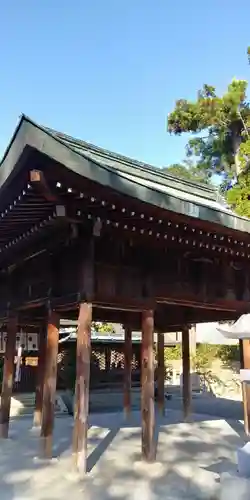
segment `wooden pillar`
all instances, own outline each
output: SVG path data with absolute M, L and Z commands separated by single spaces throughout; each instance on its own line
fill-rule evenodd
M 46 349 L 45 362 L 44 384 L 43 393 L 42 422 L 41 429 L 41 433 L 44 457 L 48 458 L 52 458 L 52 438 L 54 423 L 54 408 L 56 391 L 57 373 L 58 344 L 59 338 L 59 329 L 60 319 L 58 314 L 54 311 L 50 311 L 48 316 Z
M 183 407 L 184 419 L 188 419 L 190 415 L 191 411 L 191 396 L 190 363 L 190 354 L 189 335 L 189 331 L 188 327 L 184 327 L 182 331 L 182 363 L 183 367 L 182 374 L 182 389 Z
M 131 411 L 131 381 L 132 359 L 132 331 L 130 326 L 126 326 L 125 329 L 124 355 L 124 412 L 126 417 L 128 417 Z
M 154 430 L 155 426 L 154 405 L 154 357 L 153 348 L 154 326 L 154 314 L 152 310 L 147 310 L 142 312 L 142 351 L 141 374 L 141 401 L 142 423 L 142 458 L 147 461 L 154 461 L 155 457 Z
M 16 345 L 16 337 L 18 326 L 17 319 L 17 315 L 13 315 L 8 318 L 7 325 L 7 337 L 5 354 L 4 359 L 4 365 L 2 387 L 1 399 L 0 416 L 0 438 L 8 438 L 10 412 L 12 391 L 14 370 L 14 361 Z
M 44 324 L 40 329 L 39 334 L 39 342 L 38 361 L 37 372 L 36 387 L 35 402 L 35 406 L 33 424 L 36 427 L 40 427 L 42 423 L 42 418 L 43 396 L 44 383 L 45 369 L 46 350 L 47 334 L 47 325 Z
M 164 415 L 165 411 L 165 373 L 164 350 L 164 334 L 162 333 L 158 333 L 158 337 L 157 348 L 158 346 L 157 355 L 158 360 L 157 375 L 157 396 L 158 408 L 160 412 L 160 413 Z
M 111 365 L 111 351 L 110 346 L 106 346 L 105 349 L 105 369 L 108 373 L 110 371 Z
M 250 435 L 250 385 L 246 383 L 243 382 L 242 385 L 243 406 L 244 410 L 244 423 L 245 431 L 247 435 Z M 249 339 L 240 340 L 241 367 L 242 368 L 246 369 L 250 369 L 250 343 Z
M 87 440 L 88 422 L 89 400 L 90 363 L 91 347 L 91 332 L 92 310 L 92 304 L 84 302 L 80 305 L 78 322 L 77 341 L 76 377 L 75 392 L 75 417 L 73 436 L 73 452 L 76 466 L 80 474 L 84 476 L 86 472 L 87 458 Z

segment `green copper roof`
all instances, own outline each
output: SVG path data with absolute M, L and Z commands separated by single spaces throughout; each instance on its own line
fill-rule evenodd
M 214 187 L 209 186 L 176 177 L 150 165 L 105 150 L 83 141 L 79 140 L 45 127 L 38 125 L 23 115 L 8 147 L 1 163 L 0 174 L 0 188 L 15 168 L 19 157 L 24 149 L 25 145 L 29 145 L 63 164 L 69 169 L 85 177 L 112 188 L 121 193 L 167 210 L 225 226 L 231 229 L 250 233 L 250 220 L 233 213 Z
M 226 208 L 225 202 L 215 187 L 181 178 L 167 173 L 165 170 L 150 165 L 101 148 L 81 140 L 77 140 L 69 136 L 56 131 L 52 129 L 46 128 L 46 130 L 56 138 L 62 141 L 77 152 L 102 165 L 110 167 L 120 174 L 127 178 L 133 177 L 133 180 L 138 181 L 142 180 L 145 186 L 145 180 L 148 184 L 152 183 L 157 184 L 157 187 L 165 192 L 174 190 L 178 191 L 178 195 L 183 195 L 184 197 L 188 194 L 192 194 L 201 197 L 205 200 L 211 200 L 216 203 L 218 203 Z

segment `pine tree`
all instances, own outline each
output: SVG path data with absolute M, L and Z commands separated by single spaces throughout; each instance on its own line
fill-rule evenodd
M 211 176 L 217 173 L 225 181 L 229 184 L 231 180 L 239 175 L 242 170 L 240 147 L 244 139 L 245 125 L 250 117 L 250 109 L 246 98 L 247 82 L 244 80 L 233 80 L 228 87 L 227 92 L 221 97 L 217 96 L 215 87 L 205 84 L 199 92 L 195 101 L 188 101 L 184 99 L 178 100 L 174 110 L 169 114 L 167 127 L 170 133 L 179 134 L 190 132 L 200 135 L 189 141 L 187 148 L 187 153 L 189 157 L 193 157 L 197 159 L 197 167 L 205 171 L 207 176 Z M 205 136 L 201 136 L 200 133 L 205 133 Z

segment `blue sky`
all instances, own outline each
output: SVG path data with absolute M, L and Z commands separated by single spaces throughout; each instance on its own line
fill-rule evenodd
M 39 123 L 52 127 L 110 149 L 156 165 L 167 165 L 183 158 L 187 137 L 175 138 L 166 133 L 166 118 L 178 98 L 192 98 L 204 82 L 215 85 L 222 92 L 233 77 L 249 79 L 250 69 L 247 63 L 246 48 L 250 43 L 250 1 L 246 0 L 240 2 L 212 0 L 208 3 L 194 0 L 103 0 L 2 0 L 0 15 L 0 96 L 1 100 L 0 129 L 0 154 L 2 155 L 21 113 L 27 114 Z

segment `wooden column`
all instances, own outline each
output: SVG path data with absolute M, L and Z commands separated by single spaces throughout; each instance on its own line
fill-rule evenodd
M 244 407 L 244 423 L 245 431 L 247 435 L 250 435 L 250 385 L 242 382 L 243 409 Z M 245 339 L 240 341 L 241 363 L 241 368 L 248 369 L 250 369 L 250 343 L 249 339 Z
M 90 363 L 91 347 L 91 332 L 92 310 L 92 304 L 84 302 L 80 305 L 78 322 L 77 343 L 76 375 L 75 394 L 75 417 L 73 436 L 73 452 L 76 466 L 80 474 L 84 476 L 86 472 L 87 458 L 87 440 L 88 422 L 89 400 Z
M 33 422 L 34 427 L 40 427 L 42 423 L 42 418 L 43 396 L 44 383 L 45 369 L 46 350 L 47 334 L 47 325 L 43 324 L 41 327 L 39 333 L 39 346 L 38 357 L 37 376 L 36 383 L 35 406 Z
M 154 430 L 155 426 L 154 405 L 154 361 L 153 346 L 154 324 L 154 314 L 152 310 L 142 311 L 142 352 L 141 375 L 141 401 L 142 423 L 142 458 L 147 461 L 154 461 L 155 457 Z
M 191 411 L 191 398 L 190 363 L 190 354 L 189 335 L 189 331 L 188 327 L 184 327 L 182 331 L 182 362 L 183 366 L 182 381 L 182 387 L 183 407 L 184 419 L 188 419 L 190 415 Z
M 58 344 L 59 338 L 59 329 L 60 319 L 58 314 L 54 311 L 50 311 L 48 316 L 47 333 L 46 352 L 43 395 L 42 420 L 41 431 L 44 458 L 52 458 L 52 438 L 54 423 L 54 408 L 56 391 L 57 373 Z
M 132 331 L 130 327 L 126 325 L 125 330 L 124 355 L 124 412 L 126 417 L 128 417 L 131 411 L 131 381 L 132 359 Z
M 17 318 L 16 314 L 9 317 L 7 324 L 7 337 L 5 354 L 4 359 L 4 365 L 2 387 L 1 399 L 0 416 L 0 438 L 8 438 L 9 424 L 10 411 L 12 391 L 14 370 L 14 361 L 16 346 L 16 336 L 18 328 Z
M 106 346 L 105 349 L 105 370 L 108 371 L 110 370 L 111 362 L 111 350 L 109 346 Z
M 158 337 L 157 348 L 158 346 L 157 355 L 158 360 L 157 375 L 157 398 L 158 406 L 160 413 L 164 415 L 165 411 L 165 372 L 164 351 L 164 334 L 162 333 L 158 333 Z

